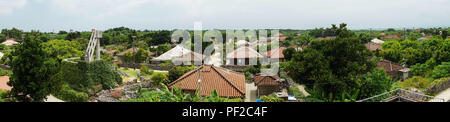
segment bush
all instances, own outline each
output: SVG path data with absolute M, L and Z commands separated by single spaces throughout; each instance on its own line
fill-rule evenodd
M 0 102 L 5 102 L 6 100 L 5 99 L 7 95 L 7 92 L 3 90 L 0 89 Z
M 280 98 L 276 97 L 276 95 L 275 94 L 271 94 L 267 96 L 263 96 L 259 98 L 264 102 L 284 102 L 284 100 Z
M 169 70 L 168 79 L 171 83 L 172 82 L 176 80 L 183 75 L 189 71 L 190 71 L 197 68 L 196 66 L 183 66 L 185 67 L 181 66 L 176 66 L 174 67 L 173 67 Z
M 88 100 L 88 94 L 83 92 L 79 92 L 72 89 L 67 85 L 68 84 L 64 85 L 62 89 L 61 89 L 57 92 L 53 93 L 53 95 L 59 99 L 60 99 L 67 102 L 87 102 Z
M 171 61 L 167 61 L 158 65 L 161 67 L 169 67 L 174 65 Z
M 428 88 L 430 86 L 432 82 L 429 80 L 423 77 L 419 76 L 415 76 L 413 77 L 408 79 L 400 83 L 399 86 L 402 88 L 408 89 L 409 88 L 416 88 L 422 90 Z
M 153 84 L 153 85 L 158 86 L 159 86 L 159 84 L 163 83 L 167 83 L 168 81 L 167 77 L 162 73 L 154 73 L 154 74 L 151 79 Z
M 426 64 L 417 64 L 412 66 L 411 67 L 411 75 L 414 76 L 423 76 L 425 77 L 429 75 L 431 73 L 428 73 L 432 70 L 431 69 L 430 65 Z
M 140 69 L 141 73 L 144 75 L 151 75 L 149 69 L 146 65 L 142 65 Z
M 289 88 L 290 94 L 295 96 L 297 98 L 302 98 L 300 97 L 304 96 L 303 92 L 299 91 L 301 90 L 296 87 L 290 86 Z
M 11 76 L 12 75 L 12 71 L 8 70 L 5 70 L 0 68 L 0 76 Z
M 435 67 L 433 71 L 432 76 L 435 79 L 437 79 L 445 77 L 450 77 L 450 62 L 443 62 L 442 64 L 437 66 L 438 67 Z

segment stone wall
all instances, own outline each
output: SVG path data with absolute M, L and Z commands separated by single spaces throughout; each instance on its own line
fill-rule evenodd
M 425 92 L 430 93 L 438 93 L 447 89 L 450 88 L 450 80 L 446 80 L 448 81 L 443 82 L 433 85 L 430 87 L 426 89 L 425 88 Z
M 258 97 L 261 96 L 269 95 L 275 92 L 279 91 L 279 86 L 258 86 L 257 89 L 257 93 Z
M 118 64 L 119 67 L 123 67 L 132 68 L 141 69 L 139 68 L 143 65 L 146 65 L 149 69 L 158 70 L 162 70 L 166 71 L 170 70 L 173 66 L 162 67 L 158 65 L 160 64 L 134 64 L 136 65 L 130 64 Z

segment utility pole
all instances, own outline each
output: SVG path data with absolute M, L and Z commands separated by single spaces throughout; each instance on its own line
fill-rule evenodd
M 136 36 L 132 36 L 132 41 L 133 39 L 132 46 L 132 50 L 133 54 L 132 52 L 133 56 L 133 67 L 135 71 L 136 69 L 136 53 L 135 55 L 136 52 L 135 47 L 136 43 L 135 42 Z

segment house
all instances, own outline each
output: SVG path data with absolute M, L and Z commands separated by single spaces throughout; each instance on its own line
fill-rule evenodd
M 257 96 L 260 96 L 269 95 L 273 93 L 281 91 L 281 87 L 283 80 L 278 76 L 265 76 L 259 75 L 254 77 L 254 83 L 256 87 L 257 85 Z
M 175 47 L 168 51 L 153 59 L 152 58 L 152 62 L 162 62 L 171 61 L 173 58 L 180 57 L 187 54 L 192 52 L 191 50 L 183 47 L 179 45 Z
M 384 42 L 384 41 L 377 38 L 373 39 L 370 41 L 377 44 L 383 44 Z
M 235 65 L 246 66 L 250 65 L 250 60 L 254 60 L 255 61 L 254 63 L 256 64 L 257 59 L 262 57 L 264 56 L 260 54 L 255 50 L 250 47 L 246 46 L 243 46 L 227 54 L 226 58 L 227 58 L 226 66 L 227 65 Z
M 387 75 L 391 76 L 391 78 L 400 78 L 404 80 L 410 76 L 408 76 L 409 68 L 405 68 L 402 66 L 396 63 L 390 61 L 384 60 L 378 62 L 378 67 L 377 65 L 376 69 L 384 69 L 386 71 Z
M 190 71 L 186 73 L 178 79 L 168 85 L 169 89 L 175 87 L 181 89 L 184 93 L 188 93 L 195 96 L 196 90 L 200 90 L 199 94 L 202 96 L 209 96 L 213 90 L 217 90 L 219 97 L 234 98 L 245 98 L 246 88 L 245 75 L 222 68 L 214 66 L 204 65 L 194 70 Z
M 371 51 L 376 51 L 377 50 L 382 51 L 383 50 L 381 45 L 373 42 L 369 42 L 365 44 L 366 48 L 370 50 Z
M 205 58 L 206 57 L 202 54 L 201 54 L 194 52 L 191 51 L 191 52 L 185 54 L 179 57 L 175 57 L 173 60 L 175 64 L 191 65 L 195 65 L 195 62 L 199 62 L 199 64 L 202 64 Z
M 16 39 L 12 38 L 8 38 L 10 39 L 6 39 L 6 40 L 0 44 L 3 44 L 7 46 L 10 46 L 19 44 L 20 43 L 14 40 Z
M 400 38 L 403 36 L 400 34 L 396 35 L 391 35 L 385 36 L 382 38 L 383 40 L 387 39 L 391 39 Z
M 9 77 L 7 76 L 0 76 L 0 90 L 4 90 L 8 91 L 12 89 L 12 87 L 6 84 L 9 82 Z
M 267 55 L 266 55 L 269 59 L 269 61 L 270 59 L 273 63 L 277 58 L 279 62 L 282 62 L 286 61 L 283 54 L 283 51 L 287 49 L 286 47 L 278 47 L 280 48 L 276 48 L 269 51 L 267 51 Z
M 329 36 L 325 37 L 320 37 L 317 39 L 322 40 L 328 40 L 335 39 L 337 37 L 335 36 Z

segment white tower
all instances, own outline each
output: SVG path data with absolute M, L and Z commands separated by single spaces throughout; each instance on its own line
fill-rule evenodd
M 92 29 L 92 32 L 90 40 L 85 54 L 85 60 L 89 62 L 91 62 L 95 59 L 93 59 L 95 48 L 96 50 L 96 60 L 100 60 L 100 38 L 102 38 L 102 35 L 103 31 L 99 31 L 99 30 Z

